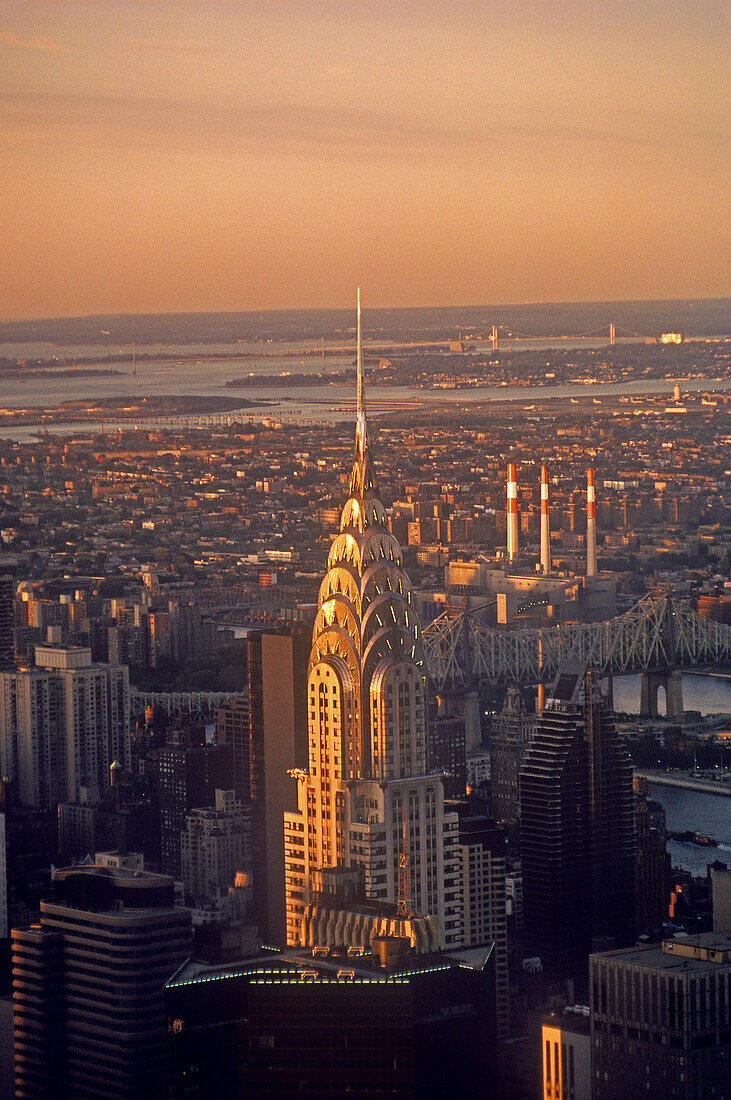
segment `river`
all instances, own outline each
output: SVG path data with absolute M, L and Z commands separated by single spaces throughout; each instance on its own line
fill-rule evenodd
M 665 807 L 668 830 L 678 832 L 689 830 L 711 837 L 719 842 L 719 848 L 705 847 L 674 841 L 668 841 L 668 847 L 673 865 L 690 871 L 697 876 L 704 876 L 708 862 L 719 860 L 731 866 L 731 804 L 728 797 L 649 783 L 651 797 Z
M 731 680 L 720 676 L 712 676 L 690 673 L 683 673 L 682 684 L 684 710 L 697 711 L 703 715 L 722 714 L 731 715 Z M 639 714 L 640 706 L 640 675 L 626 675 L 613 677 L 613 689 L 614 707 L 616 711 L 631 714 Z M 661 692 L 661 709 L 663 696 Z

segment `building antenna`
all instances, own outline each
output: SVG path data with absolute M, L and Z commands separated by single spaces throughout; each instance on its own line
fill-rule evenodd
M 367 435 L 365 402 L 363 376 L 361 318 L 360 288 L 358 286 L 357 293 L 357 356 L 356 360 L 357 378 L 357 408 L 356 435 L 358 446 L 358 457 L 364 460 L 366 451 Z

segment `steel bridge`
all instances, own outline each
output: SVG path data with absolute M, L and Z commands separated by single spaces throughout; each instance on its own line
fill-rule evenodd
M 158 706 L 165 710 L 170 718 L 182 717 L 193 722 L 204 723 L 212 721 L 216 708 L 238 697 L 239 693 L 223 692 L 145 692 L 130 688 L 130 708 L 132 720 L 143 718 L 148 706 Z
M 688 604 L 667 593 L 641 599 L 631 610 L 608 621 L 588 624 L 570 624 L 536 628 L 496 629 L 485 624 L 487 604 L 469 609 L 448 608 L 423 629 L 423 642 L 430 674 L 438 690 L 486 687 L 508 680 L 526 684 L 549 683 L 563 661 L 588 662 L 604 676 L 626 673 L 661 672 L 731 665 L 731 627 L 697 615 Z

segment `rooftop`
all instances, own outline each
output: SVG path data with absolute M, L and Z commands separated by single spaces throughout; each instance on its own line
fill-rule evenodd
M 167 983 L 168 988 L 245 976 L 254 984 L 297 984 L 307 981 L 373 983 L 405 983 L 413 976 L 460 967 L 470 970 L 482 970 L 488 960 L 493 949 L 492 945 L 480 949 L 447 954 L 411 955 L 391 970 L 382 968 L 372 954 L 361 954 L 357 949 L 335 948 L 287 949 L 282 951 L 264 947 L 261 954 L 222 965 L 213 965 L 194 959 L 189 960 Z
M 635 965 L 655 969 L 696 970 L 705 973 L 710 965 L 731 965 L 731 936 L 715 932 L 708 932 L 696 935 L 684 936 L 662 941 L 662 943 L 607 952 L 595 957 L 613 959 L 624 964 Z

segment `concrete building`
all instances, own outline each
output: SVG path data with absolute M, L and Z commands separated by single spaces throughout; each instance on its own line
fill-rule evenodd
M 427 672 L 411 587 L 403 568 L 401 548 L 387 527 L 385 510 L 379 495 L 369 442 L 363 386 L 359 307 L 358 321 L 356 437 L 349 496 L 343 508 L 339 533 L 332 542 L 313 631 L 307 686 L 309 768 L 298 773 L 298 812 L 285 814 L 285 861 L 288 945 L 304 944 L 306 912 L 312 927 L 312 906 L 333 904 L 323 900 L 317 886 L 325 869 L 343 869 L 342 881 L 372 903 L 398 903 L 401 914 L 418 913 L 433 917 L 447 946 L 459 945 L 461 934 L 458 815 L 445 811 L 442 777 L 427 772 Z
M 12 933 L 16 1088 L 17 1100 L 77 1100 L 82 1097 L 104 1097 L 110 1100 L 152 1100 L 163 1094 L 165 1077 L 165 1023 L 163 999 L 164 984 L 191 953 L 190 914 L 174 907 L 172 879 L 143 872 L 88 866 L 55 872 L 52 899 L 41 903 L 40 925 Z
M 568 1006 L 561 1014 L 553 1014 L 543 1022 L 541 1030 L 542 1074 L 542 1100 L 592 1100 L 591 1050 L 590 1029 L 590 1009 L 585 1006 Z
M 708 933 L 595 955 L 590 960 L 593 1100 L 696 1100 L 701 1097 L 728 1097 L 731 1078 L 731 941 L 727 935 Z
M 92 663 L 88 647 L 35 646 L 36 667 L 0 674 L 0 764 L 2 774 L 16 780 L 21 804 L 39 809 L 53 809 L 61 801 L 78 802 L 84 790 L 89 801 L 98 801 L 109 784 L 109 767 L 116 758 L 127 768 L 131 763 L 128 669 L 123 666 Z
M 195 808 L 188 814 L 184 831 L 181 835 L 181 868 L 186 897 L 192 902 L 205 902 L 227 894 L 229 888 L 234 886 L 237 872 L 249 872 L 251 857 L 250 816 L 249 806 L 245 808 L 235 799 L 235 792 L 217 789 L 214 808 Z

